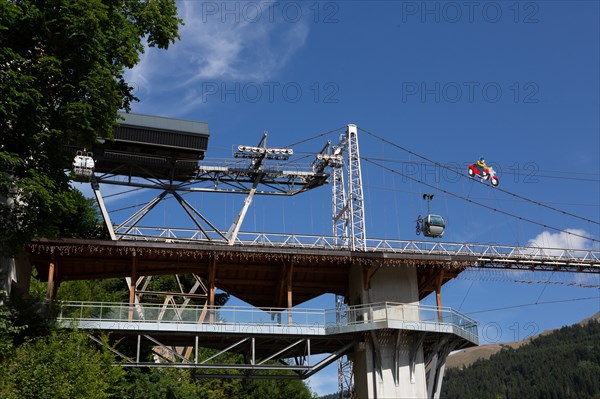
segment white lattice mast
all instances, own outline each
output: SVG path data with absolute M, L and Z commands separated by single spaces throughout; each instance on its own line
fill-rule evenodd
M 351 250 L 366 250 L 366 239 L 364 201 L 357 130 L 356 125 L 350 124 L 342 137 L 338 146 L 334 148 L 334 154 L 344 154 L 344 162 L 338 167 L 333 167 L 332 196 L 332 220 L 333 234 L 336 239 L 336 244 L 341 247 L 345 247 Z M 345 357 L 338 359 L 338 382 L 340 397 L 353 397 L 354 392 L 353 369 L 353 363 Z M 336 299 L 337 321 L 341 322 L 345 315 L 344 297 L 337 295 Z M 344 165 L 347 173 L 347 187 L 344 178 Z
M 347 129 L 347 133 L 348 185 L 348 208 L 351 246 L 350 250 L 366 250 L 366 244 L 365 217 L 360 160 L 357 129 L 356 125 L 350 124 Z
M 348 215 L 346 211 L 347 207 L 343 163 L 339 163 L 339 167 L 332 168 L 332 220 L 333 236 L 335 240 L 335 244 L 341 248 L 348 247 L 349 240 L 348 227 Z M 334 147 L 334 153 L 341 153 L 344 148 L 340 146 L 338 147 Z
M 334 154 L 340 154 L 344 155 L 343 163 L 333 168 L 332 195 L 333 234 L 336 239 L 336 243 L 341 247 L 345 247 L 351 250 L 366 250 L 366 239 L 364 202 L 358 141 L 356 125 L 349 124 L 345 133 L 341 136 L 339 145 L 333 148 Z M 344 178 L 344 167 L 347 173 L 347 187 Z

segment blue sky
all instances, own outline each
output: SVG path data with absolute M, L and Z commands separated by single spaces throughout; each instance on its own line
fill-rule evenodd
M 133 106 L 134 112 L 209 122 L 211 135 L 206 159 L 231 157 L 231 146 L 241 144 L 255 145 L 266 129 L 270 146 L 284 146 L 351 123 L 442 164 L 465 166 L 482 156 L 499 171 L 501 188 L 592 220 L 600 221 L 600 88 L 599 3 L 594 1 L 452 2 L 427 1 L 221 2 L 181 1 L 177 3 L 184 22 L 180 40 L 167 51 L 147 50 L 138 66 L 126 74 L 141 101 Z M 499 272 L 468 272 L 443 287 L 443 304 L 467 313 L 479 321 L 482 342 L 510 341 L 537 332 L 574 323 L 600 310 L 600 299 L 572 300 L 600 295 L 599 277 L 558 274 L 514 274 Z M 556 247 L 597 248 L 594 242 L 547 229 L 448 196 L 363 161 L 367 236 L 375 238 L 422 239 L 414 234 L 415 218 L 427 210 L 421 194 L 433 191 L 432 210 L 446 217 L 449 224 L 443 241 L 495 243 Z M 451 174 L 359 131 L 361 156 L 382 159 L 381 163 L 434 186 L 545 224 L 600 240 L 600 226 L 546 209 Z M 280 232 L 331 235 L 331 192 L 328 186 L 291 198 L 256 197 L 241 231 Z M 201 194 L 187 198 L 221 228 L 226 230 L 243 202 L 242 196 Z M 314 376 L 309 383 L 320 394 L 336 391 L 337 382 L 335 365 Z M 188 224 L 177 217 L 172 203 L 159 206 L 149 220 L 158 225 Z M 143 202 L 151 194 L 140 192 L 110 198 L 109 209 Z M 293 148 L 299 155 L 320 150 L 325 143 L 326 136 Z M 310 303 L 311 307 L 334 307 L 330 296 Z M 552 281 L 558 284 L 517 283 L 512 280 Z M 597 288 L 567 287 L 567 283 L 592 284 Z M 116 221 L 126 214 L 115 212 Z

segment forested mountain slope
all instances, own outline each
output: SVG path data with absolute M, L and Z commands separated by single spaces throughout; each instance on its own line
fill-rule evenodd
M 470 399 L 500 398 L 507 399 L 513 398 L 544 399 L 589 398 L 600 399 L 600 321 L 591 318 L 579 324 L 558 329 L 548 334 L 541 335 L 515 349 L 507 345 L 487 360 L 477 360 L 472 365 L 462 368 L 453 368 L 447 369 L 442 388 L 442 397 L 449 399 L 453 398 Z

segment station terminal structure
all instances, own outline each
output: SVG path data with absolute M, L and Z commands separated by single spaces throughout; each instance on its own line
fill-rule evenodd
M 338 362 L 340 396 L 363 398 L 439 398 L 446 358 L 451 351 L 478 345 L 477 322 L 441 304 L 441 287 L 468 267 L 517 268 L 532 270 L 558 270 L 597 273 L 600 267 L 599 252 L 565 250 L 549 253 L 530 248 L 422 241 L 376 240 L 366 237 L 357 127 L 349 124 L 337 144 L 327 143 L 306 168 L 291 167 L 286 162 L 294 150 L 268 147 L 266 132 L 255 146 L 239 145 L 231 161 L 205 162 L 209 133 L 205 123 L 125 113 L 111 140 L 102 138 L 90 152 L 94 162 L 74 162 L 75 179 L 90 181 L 111 240 L 60 239 L 56 240 L 37 239 L 28 245 L 23 267 L 35 268 L 38 279 L 48 282 L 47 299 L 53 301 L 61 281 L 124 277 L 130 289 L 129 304 L 75 303 L 62 304 L 58 319 L 66 326 L 76 325 L 94 334 L 109 331 L 112 341 L 131 342 L 138 349 L 135 356 L 120 354 L 123 367 L 193 367 L 201 377 L 307 378 L 333 362 Z M 327 184 L 332 186 L 332 235 L 328 237 L 243 232 L 241 228 L 247 211 L 256 195 L 294 196 Z M 244 194 L 244 203 L 227 231 L 221 231 L 182 194 L 210 192 Z M 119 224 L 115 224 L 105 206 L 100 187 L 110 184 L 152 190 L 159 194 Z M 195 226 L 189 229 L 143 227 L 140 222 L 155 206 L 167 197 L 175 199 Z M 160 275 L 193 275 L 194 287 L 178 292 L 161 292 L 164 302 L 146 302 L 150 278 Z M 252 305 L 253 309 L 220 306 L 214 301 L 217 288 Z M 337 303 L 330 309 L 308 309 L 302 304 L 323 294 L 335 294 Z M 228 352 L 242 355 L 244 362 L 233 366 L 222 360 Z M 438 306 L 422 306 L 419 301 L 433 293 Z M 211 348 L 214 354 L 204 359 L 199 354 L 199 348 Z M 139 356 L 147 349 L 155 354 L 151 360 Z

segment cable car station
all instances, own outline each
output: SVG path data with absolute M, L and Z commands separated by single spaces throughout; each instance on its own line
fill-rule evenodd
M 289 148 L 268 148 L 266 132 L 256 146 L 240 145 L 232 162 L 202 162 L 208 141 L 208 126 L 203 123 L 129 114 L 115 132 L 115 139 L 101 141 L 92 150 L 94 162 L 90 180 L 112 240 L 37 240 L 28 244 L 29 261 L 40 280 L 48 282 L 47 298 L 52 301 L 61 281 L 125 277 L 130 293 L 128 304 L 63 304 L 59 322 L 92 331 L 111 331 L 111 339 L 129 341 L 137 345 L 138 356 L 134 359 L 125 357 L 125 367 L 190 367 L 198 370 L 219 369 L 222 373 L 205 376 L 232 377 L 227 368 L 243 369 L 246 378 L 266 378 L 264 371 L 294 371 L 293 378 L 306 378 L 337 360 L 340 371 L 340 389 L 362 398 L 439 397 L 446 358 L 451 351 L 479 344 L 476 321 L 442 306 L 441 287 L 468 267 L 598 272 L 600 253 L 592 251 L 567 251 L 552 255 L 517 247 L 369 239 L 366 235 L 357 127 L 349 124 L 337 145 L 326 144 L 308 169 L 290 168 L 275 163 L 294 153 Z M 332 184 L 332 237 L 250 233 L 240 231 L 245 215 L 255 195 L 293 196 L 326 184 Z M 191 193 L 224 192 L 246 195 L 245 201 L 228 231 L 221 231 L 178 193 L 183 191 Z M 103 183 L 159 190 L 160 194 L 119 225 L 114 226 L 100 192 Z M 192 231 L 143 227 L 138 223 L 168 194 L 172 195 L 197 227 Z M 144 303 L 144 279 L 152 276 L 192 274 L 198 281 L 191 292 L 166 293 L 163 305 Z M 429 202 L 433 196 L 424 196 L 428 201 L 428 215 L 418 220 L 417 232 L 436 239 L 444 234 L 445 219 L 430 213 Z M 231 309 L 214 305 L 217 288 L 256 307 L 252 309 Z M 301 305 L 323 294 L 333 294 L 337 297 L 335 310 L 310 310 Z M 232 366 L 219 362 L 219 356 L 228 352 L 244 354 L 245 364 Z M 151 364 L 138 357 L 143 348 L 153 348 L 157 361 Z M 198 347 L 216 348 L 219 352 L 206 360 L 198 358 Z M 92 164 L 75 158 L 73 167 L 76 174 L 87 180 L 87 173 L 74 168 Z M 422 306 L 419 301 L 435 292 L 436 307 Z M 189 306 L 189 298 L 205 298 L 204 306 Z M 315 354 L 330 354 L 319 362 L 310 359 Z M 342 381 L 342 369 L 350 371 L 349 379 Z M 181 304 L 173 300 L 175 294 L 187 299 Z M 281 373 L 278 378 L 291 378 L 289 374 Z

